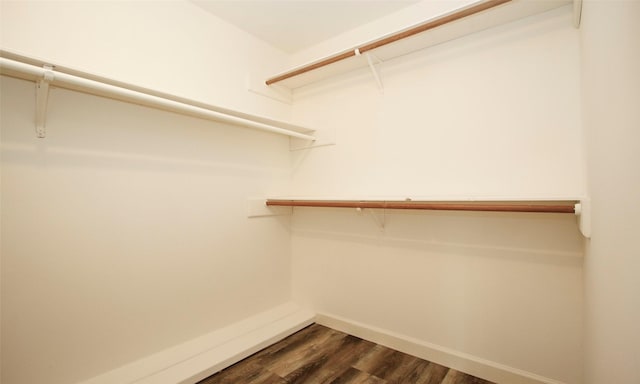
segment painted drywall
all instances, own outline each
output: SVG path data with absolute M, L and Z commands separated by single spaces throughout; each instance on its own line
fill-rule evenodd
M 497 197 L 527 198 L 538 197 L 575 197 L 584 194 L 584 177 L 580 117 L 579 32 L 572 28 L 570 8 L 566 7 L 518 22 L 499 27 L 381 64 L 378 67 L 385 89 L 380 93 L 368 69 L 349 73 L 334 79 L 295 90 L 294 121 L 334 131 L 338 145 L 297 152 L 293 159 L 295 182 L 292 191 L 294 195 L 416 196 Z
M 585 192 L 580 107 L 579 32 L 571 26 L 572 12 L 566 7 L 424 50 L 378 65 L 385 92 L 379 92 L 369 71 L 354 72 L 295 91 L 294 117 L 302 122 L 336 130 L 336 145 L 296 152 L 294 162 L 293 196 L 337 197 L 456 198 L 476 197 L 530 198 L 577 197 Z M 294 297 L 322 312 L 542 377 L 548 382 L 581 383 L 582 295 L 582 239 L 573 216 L 533 215 L 387 212 L 384 233 L 375 224 L 384 217 L 351 211 L 296 209 L 292 221 Z
M 288 138 L 188 118 L 57 89 L 52 91 L 47 120 L 47 139 L 34 139 L 34 84 L 2 78 L 2 383 L 74 383 L 217 329 L 290 299 L 289 236 L 282 219 L 247 220 L 246 198 L 282 192 L 289 178 Z M 2 2 L 2 49 L 190 99 L 279 118 L 289 116 L 289 106 L 246 91 L 246 75 L 256 67 L 267 68 L 282 60 L 284 54 L 187 2 Z
M 217 18 L 191 2 L 179 1 L 5 1 L 0 2 L 0 44 L 2 49 L 78 70 L 205 103 L 282 119 L 289 118 L 289 105 L 247 91 L 247 76 L 262 78 L 278 69 L 287 58 L 285 54 L 223 20 Z
M 473 0 L 451 0 L 439 1 L 423 0 L 413 4 L 409 5 L 398 10 L 334 36 L 316 44 L 305 47 L 293 53 L 289 58 L 288 67 L 283 67 L 280 71 L 285 71 L 290 68 L 305 64 L 361 45 L 365 43 L 421 23 L 475 3 Z
M 640 366 L 638 356 L 640 341 L 640 244 L 637 239 L 638 229 L 636 218 L 640 213 L 640 206 L 637 199 L 640 194 L 640 111 L 638 107 L 640 100 L 640 27 L 637 22 L 640 15 L 640 3 L 632 1 L 584 1 L 581 29 L 582 47 L 584 119 L 587 142 L 589 191 L 593 208 L 592 216 L 593 224 L 591 241 L 587 243 L 585 263 L 585 383 L 640 383 Z
M 288 138 L 205 121 L 58 89 L 52 91 L 49 108 L 47 139 L 36 139 L 33 127 L 35 84 L 21 80 L 2 78 L 2 344 L 2 382 L 7 384 L 40 383 L 74 383 L 201 335 L 287 301 L 290 297 L 289 235 L 285 218 L 247 219 L 246 198 L 283 192 L 289 180 Z
M 287 189 L 290 172 L 288 138 L 237 127 L 233 127 L 58 89 L 51 90 L 47 121 L 47 139 L 34 138 L 35 88 L 33 83 L 2 77 L 2 194 L 2 382 L 6 384 L 75 383 L 215 330 L 290 300 L 289 235 L 285 218 L 246 219 L 247 198 L 283 193 Z M 247 73 L 257 66 L 268 68 L 284 58 L 282 53 L 187 2 L 1 2 L 1 49 L 198 101 L 281 118 L 289 116 L 289 106 L 248 92 L 244 86 Z
M 386 212 L 384 233 L 368 212 L 358 214 L 350 210 L 326 210 L 297 209 L 293 217 L 293 277 L 296 298 L 320 313 L 343 318 L 426 343 L 439 350 L 468 356 L 567 383 L 580 383 L 581 357 L 580 359 L 582 294 L 582 244 L 573 218 L 553 215 L 435 213 L 408 213 Z

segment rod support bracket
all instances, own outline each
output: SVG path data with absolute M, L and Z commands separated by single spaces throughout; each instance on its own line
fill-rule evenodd
M 38 138 L 46 138 L 46 115 L 49 93 L 49 87 L 54 78 L 53 66 L 49 65 L 42 66 L 45 70 L 43 77 L 36 82 L 36 117 L 35 121 L 36 129 L 36 134 Z
M 582 10 L 582 6 L 583 0 L 573 0 L 573 25 L 576 29 L 580 28 L 581 22 Z
M 376 225 L 377 225 L 381 232 L 385 232 L 386 222 L 386 209 L 383 208 L 381 217 L 379 217 L 376 213 L 374 209 L 367 209 L 370 214 L 370 216 Z M 363 208 L 357 207 L 356 210 L 359 214 L 363 212 Z
M 375 210 L 369 210 L 370 213 L 372 218 L 379 228 L 381 232 L 384 232 L 386 228 L 386 209 L 382 209 L 382 217 L 380 218 L 378 217 L 374 211 Z
M 578 223 L 578 227 L 580 231 L 585 238 L 591 238 L 591 202 L 589 198 L 582 198 L 579 203 L 575 204 L 575 213 L 577 217 Z
M 371 53 L 367 52 L 364 53 L 364 54 L 360 52 L 359 48 L 355 48 L 354 51 L 355 56 L 364 56 L 366 59 L 375 81 L 380 92 L 384 92 L 384 87 L 381 80 L 378 72 L 373 62 L 371 57 Z M 375 58 L 379 61 L 377 62 L 381 62 L 382 61 L 377 58 L 377 57 Z

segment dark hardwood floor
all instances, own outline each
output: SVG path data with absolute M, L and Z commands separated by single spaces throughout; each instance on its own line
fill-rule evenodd
M 295 383 L 318 384 L 493 384 L 485 380 L 397 351 L 358 338 L 317 324 L 308 327 L 228 368 L 198 383 L 203 384 L 287 384 Z

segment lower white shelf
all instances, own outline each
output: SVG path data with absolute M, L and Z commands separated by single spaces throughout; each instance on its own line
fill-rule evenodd
M 293 302 L 289 302 L 221 329 L 146 357 L 78 384 L 193 384 L 308 326 L 314 322 L 315 313 L 301 307 Z

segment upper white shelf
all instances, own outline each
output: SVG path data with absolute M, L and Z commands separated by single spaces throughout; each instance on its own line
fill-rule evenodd
M 570 4 L 572 0 L 484 0 L 461 9 L 455 9 L 451 11 L 407 28 L 331 55 L 277 74 L 266 79 L 265 83 L 269 85 L 276 84 L 292 89 L 298 88 L 330 77 L 369 66 L 367 60 L 358 56 L 358 52 L 364 53 L 370 51 L 383 62 L 416 51 L 493 27 Z M 398 35 L 402 39 L 394 39 Z
M 46 113 L 49 85 L 119 100 L 186 115 L 265 131 L 311 141 L 315 140 L 313 130 L 281 121 L 190 100 L 147 89 L 67 68 L 54 66 L 45 62 L 4 51 L 0 51 L 0 74 L 36 82 L 36 130 L 38 137 L 45 137 L 45 131 Z

